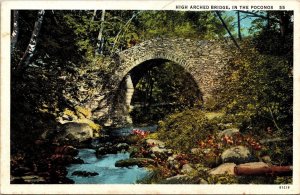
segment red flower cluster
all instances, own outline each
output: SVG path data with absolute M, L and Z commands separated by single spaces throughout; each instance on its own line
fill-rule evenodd
M 244 143 L 244 144 L 249 146 L 255 150 L 261 150 L 262 148 L 262 147 L 259 142 L 255 140 L 252 136 L 248 135 L 242 135 L 238 133 L 232 136 L 228 136 L 226 135 L 221 138 L 216 138 L 218 137 L 210 135 L 204 140 L 202 140 L 198 141 L 198 146 L 203 149 L 204 148 L 212 148 L 219 149 L 226 146 L 227 145 L 240 145 Z
M 245 137 L 244 139 L 248 144 L 249 145 L 255 150 L 261 150 L 262 148 L 262 147 L 259 142 L 258 142 L 254 139 L 251 137 Z
M 230 136 L 225 135 L 223 138 L 223 141 L 227 144 L 233 144 L 234 142 L 233 143 L 233 138 Z
M 138 129 L 133 129 L 132 132 L 132 134 L 136 135 L 141 138 L 145 138 L 148 134 L 149 135 L 150 132 L 148 131 L 146 131 Z
M 199 141 L 198 143 L 199 147 L 203 149 L 204 148 L 216 148 L 216 149 L 220 148 L 221 144 L 220 146 L 220 142 L 215 136 L 209 135 L 208 135 L 207 139 L 203 141 Z

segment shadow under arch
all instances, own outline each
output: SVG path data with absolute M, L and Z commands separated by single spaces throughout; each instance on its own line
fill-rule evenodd
M 130 114 L 133 108 L 132 101 L 135 91 L 136 87 L 140 80 L 144 77 L 147 72 L 152 70 L 156 68 L 156 70 L 164 70 L 168 74 L 167 70 L 164 66 L 168 63 L 172 65 L 177 72 L 181 72 L 179 76 L 181 76 L 190 82 L 180 83 L 176 85 L 191 85 L 182 87 L 187 88 L 193 87 L 197 90 L 193 90 L 193 94 L 187 94 L 194 97 L 194 99 L 203 104 L 203 96 L 201 90 L 192 74 L 187 71 L 185 67 L 175 62 L 168 59 L 160 58 L 155 58 L 157 59 L 152 59 L 144 61 L 130 69 L 125 75 L 122 79 L 114 96 L 113 104 L 112 108 L 113 108 L 112 112 L 115 117 L 114 121 L 119 121 L 119 123 L 127 124 L 133 123 L 132 118 Z M 168 106 L 164 102 L 160 104 L 156 104 L 156 106 Z M 170 83 L 166 83 L 166 85 L 170 85 Z M 183 88 L 180 89 L 183 90 Z

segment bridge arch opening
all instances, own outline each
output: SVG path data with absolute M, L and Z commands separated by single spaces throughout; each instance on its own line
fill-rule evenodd
M 123 79 L 119 87 L 116 104 L 121 115 L 125 116 L 127 123 L 143 123 L 156 122 L 159 120 L 164 118 L 167 114 L 193 107 L 197 107 L 201 108 L 203 103 L 202 94 L 200 89 L 193 76 L 181 65 L 172 61 L 160 58 L 144 61 L 131 69 Z

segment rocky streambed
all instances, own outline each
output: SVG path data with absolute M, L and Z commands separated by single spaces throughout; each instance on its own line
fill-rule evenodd
M 272 164 L 273 162 L 270 156 L 258 156 L 253 149 L 249 148 L 249 145 L 241 144 L 237 138 L 243 141 L 243 143 L 247 140 L 258 149 L 260 145 L 253 140 L 240 134 L 238 129 L 227 129 L 218 133 L 216 137 L 208 137 L 208 140 L 186 153 L 180 153 L 171 149 L 166 146 L 165 142 L 158 139 L 156 133 L 149 133 L 155 131 L 156 126 L 140 128 L 143 130 L 137 130 L 133 127 L 116 129 L 110 132 L 110 134 L 97 139 L 84 139 L 86 134 L 80 133 L 72 136 L 60 132 L 59 140 L 60 144 L 55 142 L 56 138 L 49 140 L 38 140 L 34 143 L 36 157 L 31 156 L 32 159 L 21 157 L 17 158 L 12 161 L 11 183 L 60 183 L 93 184 L 121 184 L 144 183 L 181 184 L 202 184 L 225 183 L 249 183 L 253 182 L 266 183 L 272 183 L 277 175 L 291 175 L 292 167 L 277 167 Z M 218 148 L 219 144 L 218 140 L 222 141 L 228 147 Z M 233 138 L 238 140 L 231 144 Z M 217 150 L 219 155 L 215 156 Z M 261 139 L 261 143 L 266 141 Z M 259 181 L 255 181 L 258 177 Z

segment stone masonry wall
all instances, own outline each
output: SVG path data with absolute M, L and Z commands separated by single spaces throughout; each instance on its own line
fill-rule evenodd
M 180 38 L 176 39 L 164 38 L 158 38 L 149 40 L 132 47 L 119 53 L 115 57 L 116 62 L 118 65 L 113 76 L 112 75 L 108 82 L 107 89 L 109 92 L 107 114 L 110 120 L 124 120 L 129 117 L 125 116 L 121 116 L 128 114 L 127 107 L 119 104 L 124 104 L 125 100 L 120 102 L 126 92 L 126 85 L 121 85 L 122 82 L 130 70 L 148 60 L 155 59 L 163 59 L 172 61 L 182 66 L 193 78 L 197 84 L 203 96 L 204 106 L 207 101 L 215 96 L 214 90 L 222 86 L 220 79 L 224 74 L 224 70 L 230 59 L 232 48 L 228 45 L 219 41 L 194 40 L 190 39 L 184 39 Z M 110 121 L 111 124 L 114 121 Z M 95 115 L 97 117 L 96 112 Z

